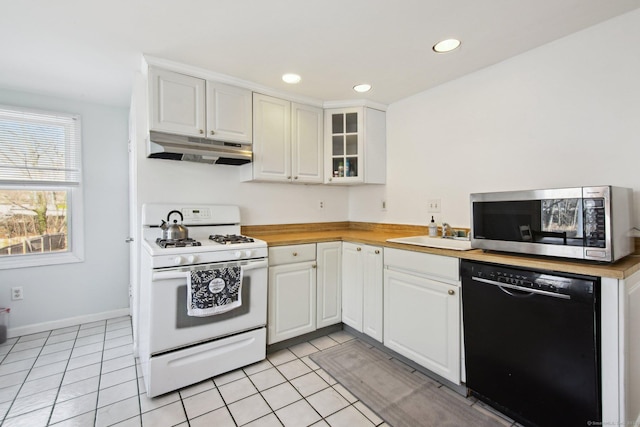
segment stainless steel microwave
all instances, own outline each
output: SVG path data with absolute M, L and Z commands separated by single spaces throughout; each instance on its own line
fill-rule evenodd
M 609 262 L 613 262 L 633 252 L 632 223 L 632 203 L 633 193 L 631 189 L 611 186 L 598 186 L 554 189 L 500 192 L 471 194 L 471 247 L 479 249 Z

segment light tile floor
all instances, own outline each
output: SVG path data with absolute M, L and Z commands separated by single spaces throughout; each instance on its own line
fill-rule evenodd
M 0 426 L 111 426 L 213 426 L 217 427 L 242 426 L 386 426 L 383 421 L 311 360 L 308 355 L 350 341 L 354 336 L 342 331 L 318 338 L 268 355 L 266 360 L 152 399 L 146 396 L 142 376 L 132 352 L 131 318 L 127 316 L 10 339 L 0 347 Z M 445 387 L 440 387 L 444 393 L 451 393 L 481 411 L 492 415 L 503 425 L 510 426 L 512 422 L 490 411 L 474 399 L 465 399 Z

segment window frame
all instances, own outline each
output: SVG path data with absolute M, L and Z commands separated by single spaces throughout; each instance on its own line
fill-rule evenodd
M 24 181 L 13 183 L 5 181 L 0 182 L 0 188 L 4 190 L 16 190 L 35 191 L 39 190 L 50 191 L 67 191 L 67 250 L 63 252 L 51 252 L 20 254 L 5 256 L 0 256 L 0 270 L 75 263 L 84 261 L 84 214 L 82 159 L 82 142 L 83 138 L 81 116 L 76 114 L 6 105 L 0 105 L 0 108 L 21 112 L 44 114 L 74 118 L 76 122 L 76 131 L 79 135 L 76 154 L 79 159 L 79 178 L 77 184 L 63 182 L 44 184 L 40 182 L 29 183 Z M 65 144 L 65 151 L 71 149 L 68 140 Z

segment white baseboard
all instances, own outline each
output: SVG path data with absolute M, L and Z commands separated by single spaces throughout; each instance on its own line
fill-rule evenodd
M 130 308 L 123 308 L 104 312 L 80 316 L 63 319 L 8 329 L 7 333 L 9 338 L 17 337 L 57 329 L 103 320 L 130 315 Z

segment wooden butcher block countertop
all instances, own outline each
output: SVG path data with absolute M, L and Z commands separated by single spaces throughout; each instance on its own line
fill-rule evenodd
M 336 241 L 345 241 L 422 252 L 485 262 L 570 273 L 582 274 L 620 279 L 627 278 L 640 269 L 640 254 L 632 254 L 613 264 L 601 264 L 585 261 L 560 259 L 493 252 L 485 252 L 479 249 L 463 251 L 425 247 L 406 244 L 387 242 L 386 239 L 422 235 L 428 235 L 428 227 L 422 226 L 352 222 L 332 222 L 324 223 L 261 225 L 242 226 L 242 234 L 258 238 L 267 242 L 269 246 L 277 246 Z

